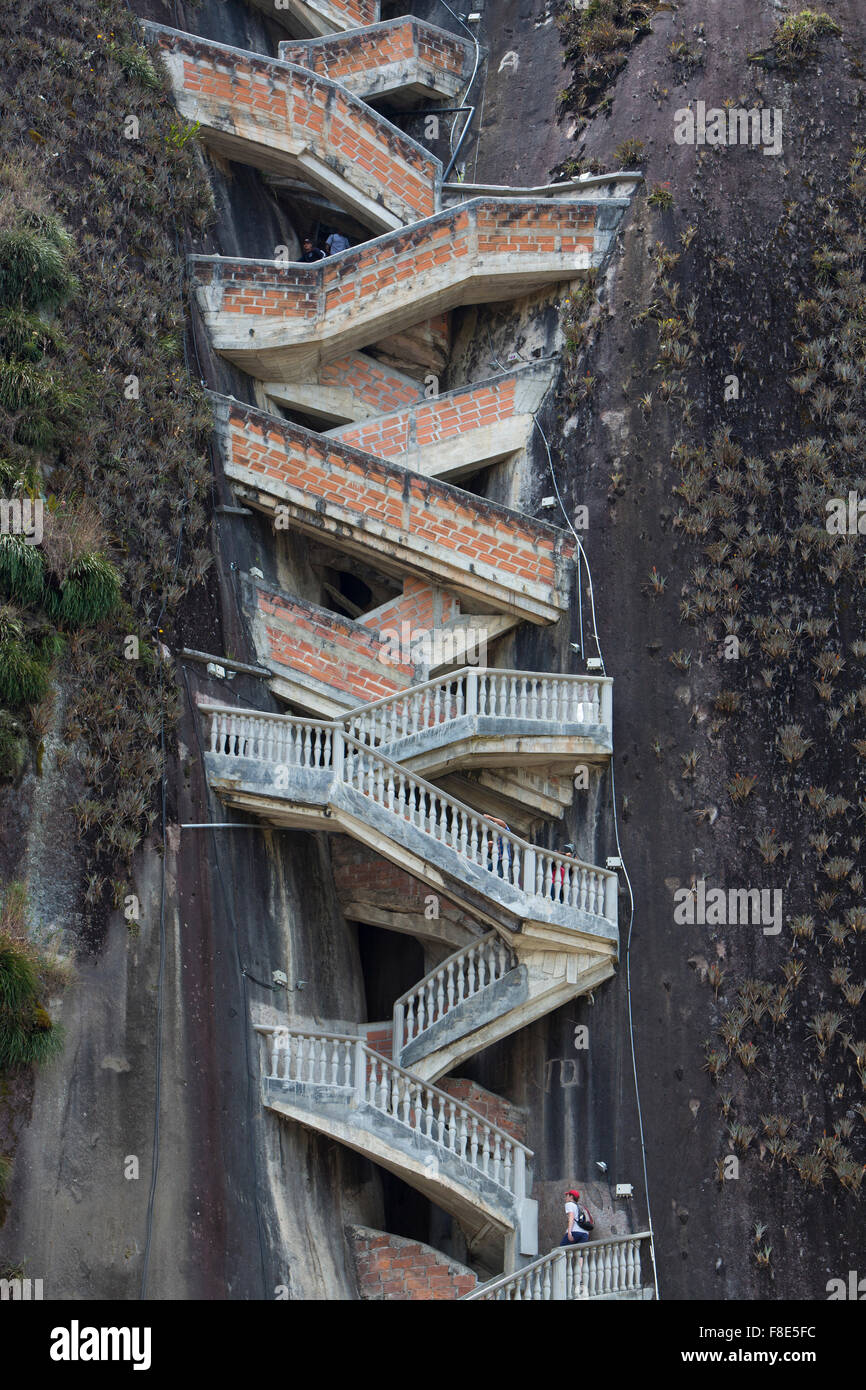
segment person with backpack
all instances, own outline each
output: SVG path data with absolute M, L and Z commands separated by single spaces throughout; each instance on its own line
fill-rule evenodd
M 587 1209 L 579 1204 L 580 1193 L 569 1189 L 565 1194 L 565 1210 L 567 1218 L 567 1229 L 566 1234 L 560 1244 L 564 1246 L 584 1243 L 588 1241 L 594 1225 L 594 1221 Z

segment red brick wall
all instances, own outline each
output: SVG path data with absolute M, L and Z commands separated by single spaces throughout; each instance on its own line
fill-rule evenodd
M 390 1023 L 384 1026 L 375 1025 L 367 1026 L 365 1035 L 368 1047 L 391 1060 L 393 1055 L 393 1027 Z
M 476 1275 L 426 1244 L 363 1227 L 348 1227 L 347 1235 L 354 1257 L 361 1300 L 456 1300 L 476 1287 Z
M 421 447 L 439 443 L 465 433 L 511 418 L 515 412 L 514 405 L 516 384 L 513 378 L 502 382 L 468 387 L 458 392 L 417 405 L 412 409 L 390 414 L 342 428 L 337 437 L 343 442 L 365 450 L 380 457 L 395 457 L 408 449 L 410 440 L 410 423 L 414 420 L 415 442 Z
M 409 623 L 411 632 L 416 636 L 420 633 L 432 631 L 460 616 L 461 611 L 459 602 L 456 597 L 446 591 L 434 587 L 422 580 L 413 576 L 408 576 L 404 581 L 403 593 L 390 603 L 379 608 L 359 621 L 365 625 L 374 624 L 378 631 L 389 629 L 395 624 Z
M 526 1143 L 526 1117 L 524 1111 L 510 1102 L 467 1079 L 444 1077 L 436 1083 L 437 1087 L 481 1114 L 487 1121 L 500 1127 L 521 1143 Z
M 241 112 L 261 129 L 263 142 L 273 144 L 275 133 L 290 133 L 307 141 L 322 160 L 335 169 L 359 166 L 373 177 L 388 207 L 404 209 L 408 221 L 428 217 L 436 210 L 440 163 L 423 147 L 403 136 L 359 98 L 310 70 L 289 66 L 271 58 L 171 32 L 156 32 L 157 45 L 167 54 L 183 53 L 182 89 L 202 107 L 195 113 L 205 127 L 228 128 Z
M 403 689 L 424 677 L 416 668 L 378 659 L 386 644 L 380 633 L 296 598 L 258 587 L 255 591 L 259 617 L 267 644 L 266 659 L 276 667 L 285 667 L 302 680 L 307 677 L 311 683 L 318 682 L 331 689 L 351 694 L 357 704 L 363 704 Z
M 411 17 L 404 17 L 391 24 L 382 24 L 377 33 L 357 35 L 351 33 L 307 42 L 281 42 L 278 49 L 281 60 L 310 68 L 317 73 L 338 81 L 357 74 L 368 74 L 380 67 L 418 57 L 431 67 L 462 77 L 466 63 L 467 47 L 459 41 Z
M 549 527 L 437 480 L 404 469 L 287 422 L 280 422 L 250 407 L 230 403 L 225 441 L 227 474 L 235 480 L 267 491 L 269 481 L 292 490 L 292 506 L 309 506 L 311 518 L 317 514 L 317 499 L 326 499 L 331 515 L 340 514 L 348 525 L 370 517 L 400 533 L 434 544 L 452 558 L 463 557 L 492 572 L 508 574 L 557 591 L 557 554 L 573 554 L 574 545 Z
M 198 280 L 219 290 L 213 308 L 227 312 L 288 319 L 317 317 L 323 320 L 348 303 L 358 311 L 379 301 L 384 291 L 410 281 L 419 301 L 419 317 L 423 316 L 424 276 L 444 265 L 454 266 L 453 285 L 462 283 L 460 263 L 495 277 L 497 256 L 519 251 L 557 256 L 550 269 L 561 265 L 562 278 L 572 278 L 575 254 L 593 250 L 595 206 L 586 204 L 514 202 L 492 199 L 480 199 L 440 213 L 417 226 L 394 232 L 328 260 L 307 266 L 241 262 L 224 257 L 209 261 L 193 258 Z M 460 302 L 461 295 L 455 288 L 454 303 Z
M 422 396 L 422 387 L 390 370 L 372 358 L 353 353 L 324 365 L 319 371 L 318 382 L 322 387 L 336 387 L 350 390 L 357 399 L 383 415 L 418 401 Z
M 430 885 L 416 879 L 347 836 L 332 835 L 329 840 L 334 881 L 338 895 L 343 902 L 360 901 L 387 910 L 397 907 L 408 912 L 424 915 L 425 906 L 431 895 Z M 471 930 L 472 920 L 459 908 L 440 896 L 439 903 L 440 918 L 464 925 Z

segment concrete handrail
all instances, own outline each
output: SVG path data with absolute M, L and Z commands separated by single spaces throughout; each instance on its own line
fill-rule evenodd
M 652 1238 L 650 1230 L 632 1234 L 557 1248 L 515 1272 L 487 1282 L 463 1297 L 462 1301 L 548 1301 L 595 1297 L 629 1292 L 642 1288 L 640 1252 L 644 1244 L 651 1256 Z
M 431 1144 L 456 1156 L 482 1175 L 519 1198 L 526 1195 L 526 1162 L 533 1152 L 513 1136 L 458 1099 L 412 1074 L 352 1035 L 314 1032 L 277 1026 L 258 1026 L 255 1030 L 267 1038 L 265 1079 L 334 1087 L 354 1093 L 358 1102 L 386 1114 L 428 1140 Z
M 395 1056 L 399 1057 L 402 1048 L 425 1032 L 432 1024 L 500 978 L 516 964 L 516 957 L 494 931 L 453 953 L 396 1000 L 393 1009 L 393 1047 Z

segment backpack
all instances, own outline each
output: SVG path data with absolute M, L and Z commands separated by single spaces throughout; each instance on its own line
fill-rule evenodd
M 588 1232 L 594 1230 L 594 1221 L 587 1209 L 578 1204 L 578 1214 L 576 1218 L 576 1224 L 583 1230 Z

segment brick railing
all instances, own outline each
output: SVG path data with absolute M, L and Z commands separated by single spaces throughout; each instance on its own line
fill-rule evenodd
M 512 376 L 469 385 L 430 400 L 413 404 L 407 408 L 362 422 L 342 426 L 328 432 L 329 436 L 381 457 L 395 458 L 439 445 L 472 433 L 513 422 L 516 414 L 516 379 Z M 467 458 L 472 446 L 467 440 Z M 454 469 L 460 469 L 460 462 L 455 460 Z
M 248 586 L 248 598 L 259 657 L 278 671 L 282 668 L 296 681 L 333 705 L 343 693 L 347 705 L 366 699 L 373 700 L 408 687 L 420 677 L 425 668 L 400 662 L 382 632 L 257 582 Z
M 569 605 L 570 563 L 576 545 L 566 533 L 436 479 L 426 477 L 226 398 L 214 396 L 218 432 L 223 445 L 226 476 L 242 487 L 249 501 L 272 513 L 283 506 L 286 522 L 315 534 L 331 537 L 337 546 L 383 556 L 389 562 L 453 589 L 538 622 L 554 621 Z
M 306 68 L 146 22 L 145 32 L 154 40 L 168 70 L 180 113 L 201 125 L 202 138 L 227 155 L 275 172 L 294 172 L 311 179 L 377 228 L 414 222 L 432 214 L 439 207 L 441 164 L 425 147 L 412 140 L 339 83 Z
M 275 0 L 251 0 L 252 4 L 278 23 L 282 24 L 292 33 L 305 33 L 325 35 L 350 29 L 357 26 L 375 24 L 380 18 L 380 0 L 281 0 L 280 8 L 276 8 Z
M 309 266 L 204 255 L 189 258 L 200 305 L 217 351 L 263 380 L 303 376 L 324 362 L 412 326 L 425 317 L 465 304 L 503 300 L 576 276 L 601 262 L 601 251 L 595 242 L 597 203 L 585 201 L 560 202 L 478 198 Z
M 280 42 L 279 55 L 283 61 L 308 68 L 321 75 L 341 83 L 361 97 L 379 96 L 409 87 L 426 89 L 432 95 L 454 98 L 471 75 L 474 51 L 471 43 L 414 17 L 405 16 L 354 31 L 342 35 L 300 42 Z

